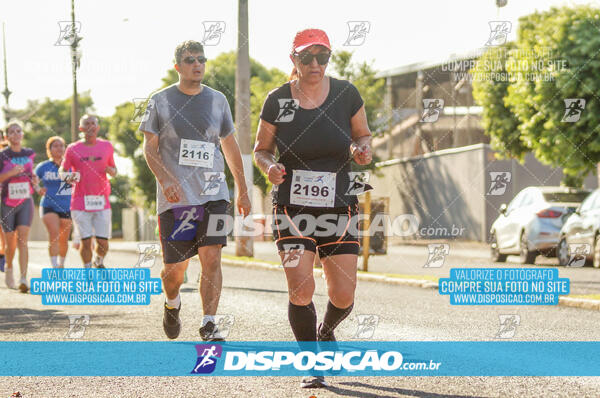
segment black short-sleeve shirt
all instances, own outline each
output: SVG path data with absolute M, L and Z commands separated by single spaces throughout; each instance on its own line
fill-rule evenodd
M 355 204 L 357 200 L 356 195 L 346 195 L 350 183 L 351 159 L 349 148 L 352 141 L 351 134 L 351 119 L 362 106 L 363 101 L 356 87 L 347 81 L 329 77 L 330 83 L 329 94 L 322 105 L 313 109 L 304 109 L 299 106 L 298 100 L 293 100 L 289 82 L 270 92 L 263 106 L 260 118 L 276 126 L 276 145 L 280 156 L 278 162 L 284 164 L 286 171 L 285 182 L 273 188 L 273 203 L 283 205 L 290 205 L 290 192 L 294 191 L 310 195 L 313 187 L 305 187 L 295 184 L 299 179 L 293 181 L 294 170 L 305 170 L 315 172 L 335 173 L 335 198 L 332 206 L 330 201 L 327 206 L 310 206 L 313 207 L 341 207 Z

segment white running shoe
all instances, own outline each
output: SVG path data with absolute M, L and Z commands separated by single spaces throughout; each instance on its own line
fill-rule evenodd
M 29 290 L 29 284 L 26 278 L 25 277 L 21 277 L 19 287 L 20 292 L 23 293 L 27 293 Z
M 10 268 L 6 268 L 5 271 L 5 281 L 6 287 L 10 289 L 16 289 L 13 274 L 13 269 L 12 267 Z

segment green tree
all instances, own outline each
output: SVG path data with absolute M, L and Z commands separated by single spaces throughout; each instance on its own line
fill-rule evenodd
M 353 53 L 345 50 L 332 52 L 331 65 L 335 74 L 342 79 L 348 80 L 355 85 L 362 97 L 365 104 L 365 110 L 369 126 L 374 135 L 382 132 L 378 125 L 378 113 L 382 111 L 384 93 L 385 79 L 379 79 L 375 77 L 376 73 L 372 66 L 372 63 L 365 61 L 358 63 L 352 62 Z
M 139 123 L 134 121 L 136 118 L 136 106 L 144 105 L 127 102 L 117 106 L 113 115 L 109 118 L 108 125 L 108 134 L 111 140 L 115 143 L 116 151 L 121 155 L 131 159 L 133 166 L 133 171 L 131 187 L 126 191 L 132 204 L 150 209 L 155 209 L 156 195 L 155 178 L 147 165 L 142 151 L 143 133 L 138 130 Z M 141 106 L 142 110 L 146 106 Z
M 24 145 L 33 149 L 37 153 L 36 163 L 46 159 L 46 154 L 45 145 L 48 138 L 57 135 L 63 137 L 68 144 L 71 140 L 70 128 L 71 124 L 71 98 L 60 100 L 46 98 L 43 100 L 30 100 L 24 109 L 14 111 L 15 115 L 24 122 L 25 126 Z M 80 94 L 78 105 L 79 105 L 79 114 L 92 113 L 93 109 L 93 102 L 88 91 Z M 105 127 L 105 125 L 101 123 L 101 127 Z
M 585 175 L 595 170 L 600 158 L 600 105 L 597 94 L 600 90 L 600 78 L 598 74 L 600 62 L 595 56 L 600 50 L 600 36 L 598 32 L 600 10 L 589 6 L 553 8 L 545 12 L 539 12 L 520 18 L 515 51 L 511 52 L 505 67 L 512 77 L 505 102 L 515 114 L 519 121 L 518 126 L 522 142 L 533 151 L 538 160 L 554 167 L 563 167 L 566 183 L 581 185 Z M 562 121 L 565 114 L 565 99 L 584 99 L 586 104 L 579 121 L 571 123 Z
M 519 129 L 519 121 L 510 106 L 506 104 L 506 100 L 509 84 L 508 78 L 490 78 L 494 76 L 508 76 L 506 66 L 509 52 L 515 48 L 514 43 L 507 43 L 506 45 L 490 48 L 479 58 L 471 73 L 473 80 L 473 96 L 477 103 L 483 107 L 482 122 L 485 134 L 491 137 L 491 145 L 501 156 L 517 158 L 522 160 L 525 154 L 531 150 L 523 140 Z

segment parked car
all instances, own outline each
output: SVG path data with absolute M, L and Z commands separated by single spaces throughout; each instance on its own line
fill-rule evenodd
M 600 230 L 600 189 L 592 192 L 582 203 L 572 216 L 566 221 L 561 230 L 559 244 L 557 250 L 557 255 L 560 265 L 573 265 L 569 263 L 574 259 L 571 254 L 577 254 L 584 257 L 586 261 L 591 260 L 594 267 L 600 267 L 600 245 L 598 241 Z M 574 250 L 579 253 L 573 253 Z
M 508 206 L 504 204 L 500 206 L 500 215 L 491 226 L 491 252 L 493 261 L 504 262 L 509 254 L 518 254 L 522 263 L 533 264 L 537 255 L 554 256 L 560 239 L 561 228 L 568 217 L 573 214 L 582 201 L 589 195 L 591 191 L 564 187 L 528 187 L 518 193 Z

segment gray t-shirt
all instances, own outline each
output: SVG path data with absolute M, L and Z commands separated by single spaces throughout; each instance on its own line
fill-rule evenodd
M 229 194 L 224 172 L 224 159 L 220 149 L 220 139 L 234 133 L 234 126 L 229 105 L 224 95 L 220 92 L 204 85 L 200 93 L 192 96 L 183 93 L 174 84 L 154 94 L 149 101 L 139 130 L 159 135 L 159 152 L 166 169 L 175 176 L 181 185 L 184 197 L 177 203 L 169 203 L 157 182 L 157 215 L 175 207 L 204 204 L 209 201 L 224 200 L 229 201 Z

